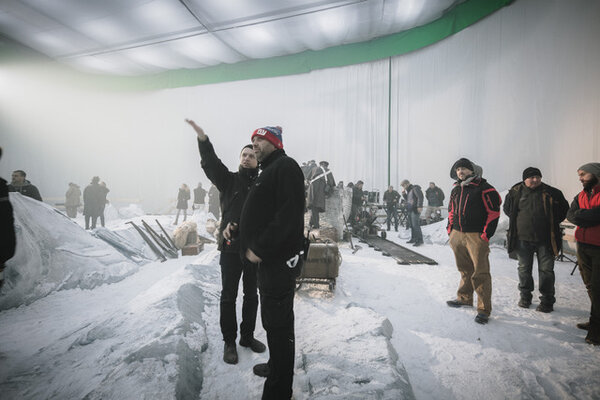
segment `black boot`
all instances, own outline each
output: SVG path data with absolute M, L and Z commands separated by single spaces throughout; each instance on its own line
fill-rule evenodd
M 270 373 L 270 369 L 267 363 L 260 363 L 262 364 L 257 364 L 253 367 L 253 371 L 255 375 L 266 378 L 269 374 Z
M 266 350 L 266 346 L 261 342 L 254 338 L 255 337 L 249 336 L 251 337 L 244 337 L 240 338 L 239 344 L 244 347 L 248 347 L 254 352 L 258 353 L 262 353 Z
M 238 362 L 238 356 L 235 341 L 233 342 L 225 342 L 224 347 L 224 352 L 223 359 L 225 363 L 232 364 L 237 364 Z

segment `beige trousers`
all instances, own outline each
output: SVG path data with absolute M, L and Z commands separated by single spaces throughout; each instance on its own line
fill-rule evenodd
M 477 292 L 477 309 L 478 313 L 483 313 L 489 316 L 492 310 L 491 300 L 492 284 L 489 261 L 488 256 L 490 251 L 488 242 L 480 237 L 481 233 L 473 232 L 463 232 L 452 230 L 450 236 L 450 244 L 455 256 L 457 268 L 461 275 L 461 279 L 457 293 L 457 297 L 460 301 L 473 304 L 473 291 Z

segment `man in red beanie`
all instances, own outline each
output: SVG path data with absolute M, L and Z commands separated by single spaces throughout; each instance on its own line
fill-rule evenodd
M 286 155 L 283 148 L 281 127 L 264 127 L 254 131 L 251 138 L 256 157 L 262 171 L 250 189 L 241 213 L 240 224 L 240 248 L 242 256 L 258 266 L 258 282 L 262 322 L 267 335 L 269 354 L 268 363 L 255 365 L 254 373 L 259 376 L 266 377 L 262 399 L 290 399 L 292 395 L 295 345 L 293 304 L 295 291 L 295 281 L 300 272 L 303 260 L 304 234 L 304 176 L 297 162 Z
M 567 219 L 577 226 L 575 233 L 577 244 L 577 256 L 580 272 L 592 303 L 589 324 L 578 324 L 579 328 L 588 330 L 586 342 L 595 345 L 600 345 L 600 178 L 600 163 L 589 163 L 581 166 L 578 170 L 579 179 L 583 186 L 583 190 L 575 197 L 567 214 Z

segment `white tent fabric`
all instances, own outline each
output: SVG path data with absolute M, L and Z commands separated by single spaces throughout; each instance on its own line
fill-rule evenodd
M 144 209 L 155 210 L 176 194 L 181 183 L 207 182 L 201 171 L 193 132 L 182 120 L 191 117 L 205 128 L 223 161 L 232 169 L 236 168 L 238 152 L 255 128 L 266 125 L 282 125 L 285 149 L 299 161 L 328 159 L 336 180 L 353 181 L 363 179 L 366 189 L 384 190 L 388 182 L 388 111 L 390 59 L 376 62 L 294 76 L 226 83 L 127 95 L 120 93 L 98 94 L 35 82 L 31 72 L 9 72 L 3 77 L 1 142 L 6 152 L 0 164 L 0 176 L 9 176 L 12 169 L 24 169 L 45 196 L 62 196 L 70 180 L 84 184 L 97 174 L 112 188 L 109 196 L 144 199 Z M 484 167 L 484 176 L 501 191 L 520 180 L 522 169 L 531 165 L 541 168 L 545 181 L 562 189 L 568 198 L 580 190 L 575 169 L 583 163 L 600 160 L 600 51 L 596 38 L 600 37 L 600 2 L 521 0 L 445 40 L 424 49 L 391 59 L 391 184 L 397 186 L 404 177 L 423 186 L 433 180 L 448 193 L 451 185 L 449 169 L 455 159 L 465 155 Z

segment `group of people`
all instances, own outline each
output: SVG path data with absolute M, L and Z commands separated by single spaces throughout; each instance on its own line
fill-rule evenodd
M 562 249 L 562 229 L 560 225 L 565 218 L 576 226 L 577 258 L 581 275 L 591 301 L 590 320 L 576 325 L 580 328 L 588 331 L 585 341 L 600 346 L 600 163 L 587 163 L 576 170 L 583 188 L 570 205 L 560 190 L 542 182 L 542 173 L 538 168 L 530 167 L 523 171 L 522 180 L 511 187 L 505 198 L 503 210 L 509 218 L 509 228 L 507 238 L 507 249 L 510 256 L 518 259 L 519 297 L 518 306 L 524 308 L 531 307 L 534 287 L 532 272 L 534 254 L 538 260 L 540 302 L 535 310 L 546 313 L 554 311 L 555 295 L 554 261 Z M 492 286 L 489 261 L 489 241 L 496 231 L 502 200 L 498 192 L 481 175 L 481 169 L 465 157 L 454 162 L 450 175 L 456 181 L 450 196 L 447 228 L 450 238 L 449 242 L 455 256 L 456 264 L 461 276 L 456 298 L 446 302 L 449 307 L 473 307 L 473 293 L 477 294 L 477 311 L 475 322 L 482 324 L 488 323 L 492 309 L 491 296 Z
M 83 190 L 83 213 L 85 220 L 85 229 L 95 229 L 99 217 L 101 226 L 105 227 L 105 217 L 104 213 L 107 202 L 107 195 L 110 191 L 104 182 L 102 182 L 98 176 L 94 176 L 89 185 Z M 69 218 L 77 218 L 78 209 L 81 205 L 81 199 L 82 193 L 79 185 L 70 181 L 69 187 L 65 195 L 65 204 L 66 213 Z
M 187 211 L 189 207 L 188 202 L 191 198 L 191 191 L 187 184 L 183 183 L 178 192 L 176 208 L 177 212 L 174 224 L 177 225 L 181 211 L 183 214 L 183 221 L 186 221 L 187 217 Z M 220 219 L 219 189 L 213 184 L 209 189 L 208 193 L 209 201 L 209 212 L 212 213 L 215 218 Z M 194 198 L 192 206 L 192 210 L 199 209 L 203 209 L 205 205 L 205 200 L 207 192 L 202 186 L 202 182 L 199 182 L 197 187 L 193 190 Z
M 220 303 L 220 325 L 224 343 L 223 362 L 234 364 L 238 363 L 236 301 L 240 278 L 243 283 L 242 321 L 240 325 L 239 345 L 257 353 L 265 352 L 266 346 L 254 337 L 257 310 L 260 298 L 262 325 L 266 332 L 269 355 L 268 362 L 255 365 L 253 371 L 256 375 L 266 378 L 262 399 L 291 399 L 295 354 L 294 317 L 293 308 L 296 278 L 299 274 L 304 260 L 304 222 L 305 200 L 304 174 L 299 165 L 284 152 L 282 128 L 270 126 L 257 129 L 250 136 L 251 143 L 240 149 L 238 171 L 230 171 L 217 156 L 210 140 L 201 127 L 191 120 L 185 120 L 196 132 L 201 161 L 201 166 L 208 178 L 218 189 L 222 213 L 218 239 L 222 284 Z

